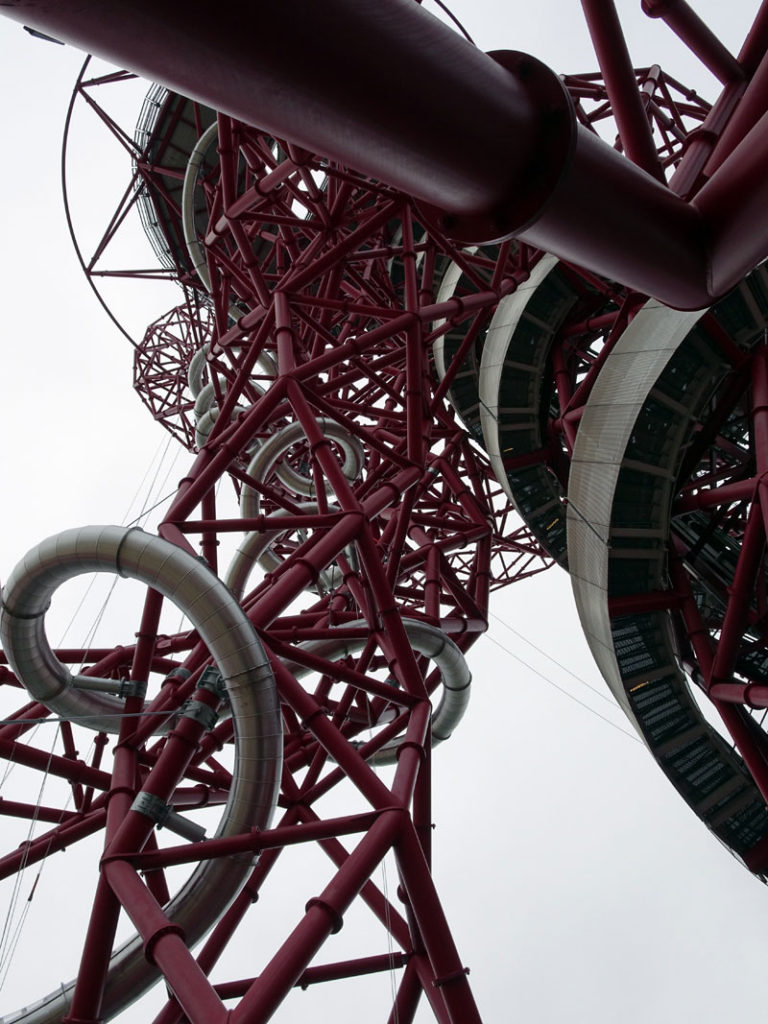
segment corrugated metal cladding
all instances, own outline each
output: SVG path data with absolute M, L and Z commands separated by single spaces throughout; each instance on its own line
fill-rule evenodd
M 568 547 L 576 600 L 587 636 L 608 682 L 674 786 L 704 823 L 735 853 L 761 873 L 765 863 L 751 863 L 750 852 L 768 837 L 768 808 L 740 758 L 703 717 L 680 663 L 674 613 L 666 610 L 610 616 L 611 601 L 669 589 L 667 547 L 673 534 L 684 553 L 697 602 L 716 618 L 724 609 L 740 545 L 712 515 L 699 511 L 672 517 L 673 499 L 693 471 L 691 443 L 732 371 L 727 348 L 746 350 L 762 339 L 768 320 L 768 274 L 761 268 L 706 314 L 679 313 L 650 302 L 635 319 L 607 361 L 586 407 L 574 452 L 569 489 Z M 737 408 L 721 430 L 735 450 L 748 444 L 746 421 Z M 768 658 L 763 654 L 746 654 L 738 664 L 752 678 L 768 678 Z

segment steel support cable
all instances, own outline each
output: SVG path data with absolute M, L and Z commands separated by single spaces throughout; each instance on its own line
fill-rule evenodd
M 516 654 L 489 633 L 485 634 L 488 640 L 524 667 L 536 675 L 559 692 L 592 714 L 599 719 L 634 741 L 641 742 L 640 738 L 635 734 L 624 729 L 619 725 L 597 711 L 588 704 L 577 697 L 566 688 L 559 685 L 552 679 Z
M 170 435 L 166 439 L 161 438 L 153 456 L 149 461 L 143 476 L 128 504 L 123 522 L 124 525 L 134 506 L 138 501 L 153 468 L 153 464 L 157 463 L 152 474 L 152 479 L 143 502 L 141 506 L 142 510 L 139 514 L 138 518 L 142 517 L 158 478 L 161 466 L 165 459 L 172 439 Z
M 95 713 L 100 730 L 113 728 L 120 715 L 119 701 L 98 694 L 72 692 L 70 672 L 55 658 L 44 635 L 44 614 L 53 593 L 61 582 L 83 572 L 108 572 L 139 579 L 184 608 L 223 676 L 235 724 L 235 777 L 215 836 L 225 837 L 268 826 L 276 800 L 282 764 L 282 725 L 273 672 L 255 630 L 227 589 L 200 560 L 174 545 L 136 529 L 113 527 L 86 527 L 61 533 L 33 549 L 11 575 L 3 592 L 0 632 L 10 663 L 30 692 L 66 717 Z M 251 869 L 250 856 L 201 863 L 165 908 L 166 915 L 183 930 L 191 946 L 199 940 L 235 897 Z M 103 1012 L 111 1016 L 156 981 L 157 972 L 144 958 L 140 938 L 134 937 L 112 954 Z M 74 981 L 26 1008 L 3 1019 L 3 1024 L 58 1024 L 67 1011 L 74 987 Z
M 21 864 L 16 874 L 13 889 L 0 936 L 0 992 L 4 985 L 13 956 L 20 937 L 21 929 L 28 913 L 30 897 L 13 933 L 9 938 L 11 923 L 15 913 L 31 843 L 46 783 L 48 779 L 48 770 L 58 737 L 56 733 L 53 738 L 46 769 L 42 774 L 34 811 L 27 832 L 27 838 L 21 845 L 23 849 Z
M 178 460 L 182 448 L 175 447 L 173 457 L 167 461 L 173 437 L 169 435 L 168 442 L 162 456 L 162 461 L 158 466 L 142 506 L 141 512 L 131 521 L 131 525 L 137 524 L 168 498 L 160 498 L 153 501 L 153 493 L 163 492 Z M 162 468 L 162 462 L 167 462 L 167 467 L 161 481 L 160 476 Z M 123 525 L 130 525 L 123 520 Z
M 163 463 L 168 453 L 172 439 L 170 435 L 160 441 L 154 455 L 149 463 L 142 479 L 129 503 L 123 522 L 123 526 L 134 526 L 147 514 L 147 506 L 160 474 Z M 57 647 L 62 647 L 80 611 L 83 607 L 96 581 L 95 574 L 89 582 L 63 631 L 60 635 Z M 109 591 L 102 603 L 101 608 L 96 619 L 92 624 L 81 647 L 84 651 L 88 648 L 90 640 L 94 637 L 116 585 L 116 580 L 112 580 Z M 142 506 L 142 510 L 136 518 L 130 523 L 125 522 L 152 470 L 153 463 L 155 463 L 154 472 Z M 177 456 L 174 456 L 174 460 L 166 473 L 164 484 L 170 473 Z
M 35 812 L 32 818 L 25 843 L 22 862 L 16 873 L 16 883 L 0 938 L 0 990 L 1 992 L 7 978 L 38 884 L 47 861 L 50 848 L 40 859 L 38 869 L 23 911 L 14 933 L 10 950 L 7 949 L 6 940 L 7 927 L 17 901 L 23 873 L 27 865 L 26 859 L 29 854 L 34 827 L 37 822 L 45 785 L 48 778 L 48 771 L 55 747 L 57 736 L 54 736 L 47 767 L 41 782 L 35 807 Z M 73 790 L 70 785 L 67 799 L 61 810 L 63 815 L 73 798 Z M 95 741 L 92 741 L 90 748 L 84 757 L 87 762 L 95 747 Z M 61 722 L 63 719 L 49 721 Z M 5 966 L 3 970 L 3 960 L 5 960 Z M 40 719 L 40 723 L 47 721 Z
M 45 717 L 24 719 L 24 724 L 38 726 L 52 724 L 57 725 L 64 722 L 75 724 L 89 725 L 99 732 L 98 725 L 104 714 L 87 715 L 68 714 L 64 716 L 49 715 Z M 178 714 L 178 710 L 163 710 L 153 711 L 144 709 L 137 712 L 123 712 L 120 717 L 125 718 L 145 719 L 154 717 L 168 720 Z M 0 726 L 11 726 L 20 724 L 18 719 L 0 719 Z
M 392 965 L 388 972 L 390 980 L 390 990 L 393 1006 L 393 1013 L 390 1018 L 393 1024 L 399 1024 L 400 1017 L 397 1005 L 397 987 L 395 979 L 394 943 L 392 931 L 391 906 L 389 891 L 387 864 L 387 854 L 381 860 L 381 868 L 382 884 L 381 891 L 384 903 L 385 919 L 384 923 L 387 936 L 388 954 Z M 371 703 L 367 700 L 368 726 L 368 741 L 373 741 L 373 723 L 371 713 Z M 374 772 L 376 772 L 376 767 L 374 763 Z
M 84 642 L 82 646 L 84 654 L 95 637 L 106 612 L 108 606 L 117 584 L 117 578 L 112 578 L 109 587 L 109 591 L 103 600 L 90 628 L 86 634 Z M 96 578 L 94 575 L 89 583 L 82 600 L 78 608 L 81 607 Z M 80 670 L 82 673 L 84 666 L 84 658 L 80 663 Z
M 515 629 L 505 620 L 491 612 L 490 617 L 513 634 L 519 640 L 525 643 L 538 653 L 549 660 L 562 671 L 567 673 L 575 680 L 584 686 L 605 701 L 614 706 L 612 699 L 603 691 L 594 686 L 550 655 L 547 651 L 535 644 L 527 637 Z

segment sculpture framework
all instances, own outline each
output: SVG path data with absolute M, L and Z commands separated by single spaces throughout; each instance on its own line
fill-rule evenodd
M 356 139 L 342 163 L 328 141 L 330 114 L 314 151 L 304 143 L 305 111 L 287 106 L 285 136 L 271 122 L 265 131 L 167 91 L 144 128 L 136 167 L 161 252 L 185 287 L 185 302 L 148 330 L 137 357 L 136 384 L 156 417 L 199 453 L 156 537 L 90 526 L 47 541 L 27 557 L 3 587 L 5 682 L 22 681 L 34 699 L 22 716 L 59 715 L 65 740 L 86 716 L 101 735 L 117 734 L 112 774 L 69 753 L 52 758 L 23 741 L 25 723 L 3 726 L 6 757 L 65 778 L 75 794 L 75 810 L 51 809 L 52 829 L 23 852 L 4 857 L 6 873 L 96 831 L 104 831 L 104 856 L 80 972 L 70 985 L 8 1020 L 89 1021 L 112 1015 L 162 973 L 174 995 L 157 1020 L 266 1020 L 292 987 L 383 969 L 402 968 L 391 1019 L 410 1020 L 423 997 L 441 1022 L 480 1019 L 429 874 L 430 749 L 459 725 L 471 686 L 465 655 L 486 625 L 489 591 L 556 560 L 572 569 L 587 629 L 607 679 L 664 769 L 700 817 L 758 874 L 765 868 L 764 738 L 742 706 L 763 708 L 761 484 L 765 294 L 758 231 L 733 241 L 759 197 L 754 151 L 759 120 L 748 84 L 765 49 L 761 19 L 737 61 L 721 51 L 679 3 L 678 25 L 727 81 L 718 107 L 699 111 L 674 100 L 664 79 L 643 76 L 638 90 L 670 135 L 651 147 L 646 110 L 638 115 L 624 66 L 598 80 L 559 84 L 533 61 L 467 56 L 492 81 L 516 82 L 506 99 L 545 105 L 557 127 L 544 135 L 548 180 L 514 197 L 494 195 L 499 181 L 431 180 L 414 155 L 430 133 L 422 123 L 403 164 L 386 163 L 379 138 Z M 306 909 L 258 978 L 209 983 L 207 976 L 285 847 L 317 842 L 336 872 L 324 892 L 307 894 Z M 150 588 L 136 642 L 112 651 L 49 651 L 42 627 L 47 600 L 64 578 L 90 570 L 133 576 Z M 607 206 L 634 198 L 649 224 L 636 224 L 636 252 L 622 261 L 606 225 L 568 250 L 579 218 L 564 201 L 592 161 L 605 178 Z M 313 957 L 357 896 L 377 915 L 397 948 L 372 957 L 317 965 Z M 644 176 L 572 127 L 589 88 L 612 106 L 624 148 Z M 739 757 L 706 725 L 688 691 L 683 670 L 714 699 L 741 750 Z M 389 849 L 398 858 L 400 906 L 376 888 L 371 874 Z M 325 793 L 345 784 L 363 811 L 329 818 L 318 809 Z M 182 634 L 159 635 L 162 602 L 176 603 L 192 623 Z M 223 807 L 214 838 L 204 837 L 187 809 L 201 803 Z M 116 911 L 125 907 L 140 936 L 112 954 Z M 222 517 L 216 487 L 230 477 L 241 515 Z M 723 197 L 746 178 L 751 187 L 728 222 Z M 165 875 L 177 862 L 198 865 L 176 893 Z M 674 313 L 639 291 L 682 305 L 713 306 L 709 312 Z M 219 559 L 219 538 L 245 534 L 227 565 Z M 616 43 L 615 29 L 594 30 L 599 59 Z M 660 215 L 669 233 L 669 255 L 651 248 Z M 681 147 L 701 113 L 704 145 Z M 164 152 L 182 154 L 174 194 Z M 155 850 L 161 826 L 184 842 Z M 434 41 L 445 38 L 419 15 L 416 22 Z M 512 503 L 529 525 L 509 529 Z M 211 928 L 199 954 L 189 949 Z M 535 123 L 523 109 L 517 128 Z

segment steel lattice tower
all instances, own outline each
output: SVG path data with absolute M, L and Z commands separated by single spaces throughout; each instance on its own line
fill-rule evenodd
M 491 592 L 556 563 L 570 570 L 585 631 L 608 685 L 660 765 L 695 813 L 758 876 L 766 871 L 768 851 L 766 736 L 754 711 L 768 707 L 765 484 L 768 295 L 762 161 L 767 8 L 762 7 L 739 55 L 730 55 L 683 1 L 643 4 L 649 15 L 665 18 L 724 87 L 711 107 L 657 68 L 632 68 L 612 4 L 584 0 L 600 73 L 560 79 L 536 59 L 517 53 L 482 54 L 408 0 L 375 8 L 337 0 L 298 15 L 296 4 L 264 5 L 250 15 L 225 2 L 213 23 L 193 6 L 172 63 L 167 59 L 177 6 L 114 4 L 110 17 L 67 2 L 46 13 L 20 2 L 4 12 L 157 80 L 132 140 L 133 184 L 125 209 L 136 204 L 163 267 L 181 286 L 182 302 L 150 326 L 136 352 L 134 384 L 150 411 L 195 456 L 156 535 L 114 526 L 86 526 L 48 538 L 22 560 L 3 586 L 1 682 L 31 697 L 0 729 L 0 752 L 8 761 L 63 780 L 67 798 L 54 806 L 4 802 L 3 813 L 50 824 L 37 839 L 0 857 L 3 877 L 97 835 L 99 871 L 78 977 L 2 1021 L 92 1024 L 113 1016 L 161 978 L 170 994 L 156 1021 L 257 1023 L 271 1018 L 293 987 L 397 970 L 388 1020 L 410 1022 L 424 999 L 440 1023 L 481 1020 L 430 870 L 433 749 L 459 727 L 471 697 L 470 649 L 486 628 Z M 90 571 L 125 576 L 147 588 L 133 640 L 112 648 L 50 649 L 44 627 L 47 604 L 62 582 Z M 295 874 L 300 906 L 257 977 L 208 980 L 276 868 L 294 847 L 325 860 L 329 880 L 319 892 Z M 380 924 L 385 941 L 370 955 L 316 958 L 359 901 Z M 62 753 L 47 752 L 28 737 L 31 726 L 47 714 L 61 718 Z M 714 704 L 736 746 L 706 722 L 689 682 Z M 387 855 L 397 863 L 397 893 L 382 890 L 375 873 Z M 620 154 L 593 131 L 606 115 L 616 123 Z M 76 736 L 84 726 L 97 736 L 90 760 L 79 758 Z M 115 940 L 121 910 L 136 930 L 125 942 Z M 187 618 L 176 632 L 164 625 L 169 604 Z

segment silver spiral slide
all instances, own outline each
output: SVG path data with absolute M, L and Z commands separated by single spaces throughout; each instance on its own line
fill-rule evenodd
M 273 672 L 255 630 L 228 589 L 200 559 L 168 542 L 137 529 L 109 526 L 90 526 L 63 532 L 46 540 L 29 552 L 12 574 L 1 596 L 0 639 L 13 669 L 32 696 L 66 719 L 95 716 L 86 723 L 96 729 L 114 731 L 121 705 L 118 697 L 73 689 L 71 672 L 57 660 L 45 636 L 44 617 L 54 591 L 65 581 L 83 573 L 105 572 L 135 579 L 160 592 L 189 617 L 223 677 L 235 726 L 233 783 L 215 837 L 226 837 L 268 826 L 276 803 L 282 763 L 282 722 Z M 169 918 L 181 928 L 190 947 L 199 941 L 234 899 L 252 868 L 252 856 L 246 854 L 201 863 L 164 909 Z M 113 953 L 103 1008 L 104 1018 L 112 1017 L 148 989 L 159 974 L 144 958 L 141 939 L 136 935 Z M 70 981 L 38 1002 L 1 1018 L 2 1024 L 57 1024 L 67 1014 L 75 983 Z

